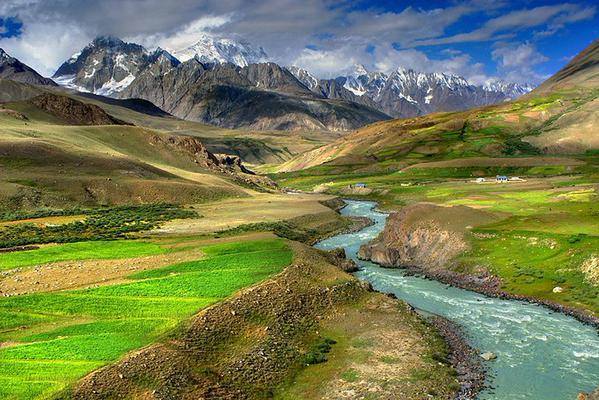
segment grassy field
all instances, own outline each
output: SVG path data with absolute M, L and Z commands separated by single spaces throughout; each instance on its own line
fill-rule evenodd
M 133 240 L 131 241 L 106 241 L 80 242 L 46 246 L 35 250 L 21 251 L 16 252 L 0 253 L 0 270 L 37 265 L 53 262 L 93 259 L 114 259 L 139 257 L 164 253 L 169 250 L 156 243 Z
M 161 338 L 192 314 L 244 287 L 264 279 L 278 272 L 291 261 L 292 254 L 282 239 L 263 239 L 250 241 L 220 243 L 201 247 L 206 257 L 200 260 L 170 265 L 162 268 L 134 273 L 123 283 L 85 289 L 16 296 L 0 299 L 0 399 L 43 399 L 63 389 L 90 371 L 114 361 L 128 351 L 141 347 Z M 34 250 L 37 260 L 44 261 L 67 254 L 71 257 L 87 257 L 89 251 L 103 244 L 99 242 L 83 243 L 60 245 L 51 253 L 52 247 Z M 160 246 L 150 243 L 121 241 L 108 244 L 120 255 L 134 256 L 162 250 Z M 12 259 L 11 263 L 24 265 L 28 261 L 19 257 Z M 74 253 L 64 253 L 71 248 L 80 250 Z

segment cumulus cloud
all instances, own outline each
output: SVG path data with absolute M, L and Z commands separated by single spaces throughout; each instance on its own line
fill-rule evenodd
M 59 65 L 73 54 L 73 49 L 79 49 L 86 45 L 90 39 L 77 25 L 68 25 L 61 23 L 47 23 L 43 24 L 34 24 L 23 27 L 21 36 L 7 38 L 0 40 L 0 46 L 12 56 L 24 61 L 41 74 L 45 76 L 51 76 L 55 71 L 55 66 Z
M 356 64 L 364 64 L 364 60 L 367 59 L 365 48 L 358 48 L 348 45 L 344 45 L 330 50 L 321 50 L 306 48 L 301 51 L 297 57 L 290 62 L 290 64 L 299 66 L 309 71 L 317 77 L 326 78 L 331 78 L 351 71 Z
M 503 44 L 492 51 L 492 57 L 498 64 L 498 70 L 509 80 L 514 82 L 523 83 L 531 82 L 536 83 L 547 77 L 534 71 L 534 67 L 549 60 L 549 58 L 540 53 L 532 43 L 521 43 L 519 44 Z
M 185 48 L 197 42 L 200 36 L 208 34 L 209 32 L 230 22 L 231 17 L 226 15 L 220 16 L 205 16 L 195 20 L 187 24 L 181 29 L 177 29 L 171 32 L 161 32 L 149 35 L 139 35 L 126 37 L 126 40 L 144 45 L 149 48 L 160 47 L 171 51 Z

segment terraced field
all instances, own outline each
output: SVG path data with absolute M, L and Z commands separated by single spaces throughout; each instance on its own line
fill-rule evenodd
M 44 399 L 60 391 L 89 372 L 118 359 L 125 353 L 153 342 L 166 335 L 179 324 L 199 310 L 214 303 L 238 290 L 275 274 L 291 262 L 292 253 L 282 239 L 272 238 L 246 240 L 205 245 L 200 248 L 206 257 L 198 260 L 173 264 L 160 268 L 136 272 L 117 284 L 64 291 L 36 293 L 0 299 L 0 399 Z M 84 242 L 50 247 L 31 251 L 3 254 L 0 261 L 6 267 L 51 261 L 67 253 L 70 259 L 86 258 L 89 251 L 107 245 L 101 242 Z M 153 243 L 120 241 L 109 244 L 106 249 L 116 250 L 118 255 L 131 257 L 165 251 L 165 247 Z

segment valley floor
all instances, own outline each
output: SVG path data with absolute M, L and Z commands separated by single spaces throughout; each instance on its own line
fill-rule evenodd
M 16 229 L 25 223 L 37 226 L 39 240 L 49 239 L 48 229 L 58 232 L 62 241 L 88 234 L 92 240 L 40 245 L 27 235 L 27 250 L 0 253 L 0 366 L 0 397 L 10 399 L 80 398 L 153 397 L 151 393 L 161 393 L 161 398 L 179 398 L 184 395 L 208 398 L 297 398 L 299 392 L 311 398 L 361 397 L 393 398 L 393 393 L 403 393 L 409 398 L 450 399 L 457 390 L 457 381 L 447 359 L 447 349 L 437 332 L 401 302 L 373 292 L 334 264 L 337 260 L 286 237 L 311 243 L 318 238 L 361 225 L 363 221 L 349 221 L 326 206 L 337 207 L 339 202 L 327 195 L 256 194 L 252 197 L 191 205 L 180 211 L 136 207 L 107 209 L 100 215 L 83 210 L 74 215 L 46 216 L 19 214 L 17 219 L 2 222 L 4 229 Z M 148 219 L 156 218 L 158 229 L 122 235 L 118 224 L 100 241 L 93 220 L 107 221 L 112 212 L 124 220 L 135 220 L 136 212 Z M 402 379 L 385 379 L 396 374 Z M 73 229 L 83 223 L 86 229 Z

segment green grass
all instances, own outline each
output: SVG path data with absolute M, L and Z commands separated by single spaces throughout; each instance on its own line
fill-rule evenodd
M 491 272 L 503 278 L 504 290 L 513 293 L 543 298 L 584 308 L 599 313 L 599 289 L 586 279 L 580 267 L 584 261 L 599 249 L 599 237 L 595 236 L 557 234 L 535 231 L 495 231 L 484 228 L 483 233 L 494 235 L 472 240 L 473 249 L 461 258 L 461 262 L 470 265 L 486 265 Z M 561 286 L 565 291 L 561 293 L 553 293 L 553 287 Z
M 70 243 L 50 246 L 32 250 L 4 253 L 0 253 L 0 270 L 43 264 L 51 262 L 67 261 L 91 259 L 115 259 L 139 257 L 160 254 L 167 252 L 168 250 L 155 243 L 143 241 L 132 240 L 128 241 L 107 241 L 85 242 Z
M 125 353 L 158 340 L 194 313 L 244 287 L 264 279 L 278 272 L 292 261 L 292 253 L 282 239 L 266 239 L 247 242 L 234 242 L 209 246 L 202 249 L 207 255 L 206 259 L 177 264 L 135 274 L 127 282 L 116 285 L 51 293 L 39 293 L 0 299 L 0 341 L 12 344 L 0 349 L 0 399 L 44 399 L 61 390 L 92 370 L 118 359 Z M 111 242 L 112 245 L 128 242 Z

